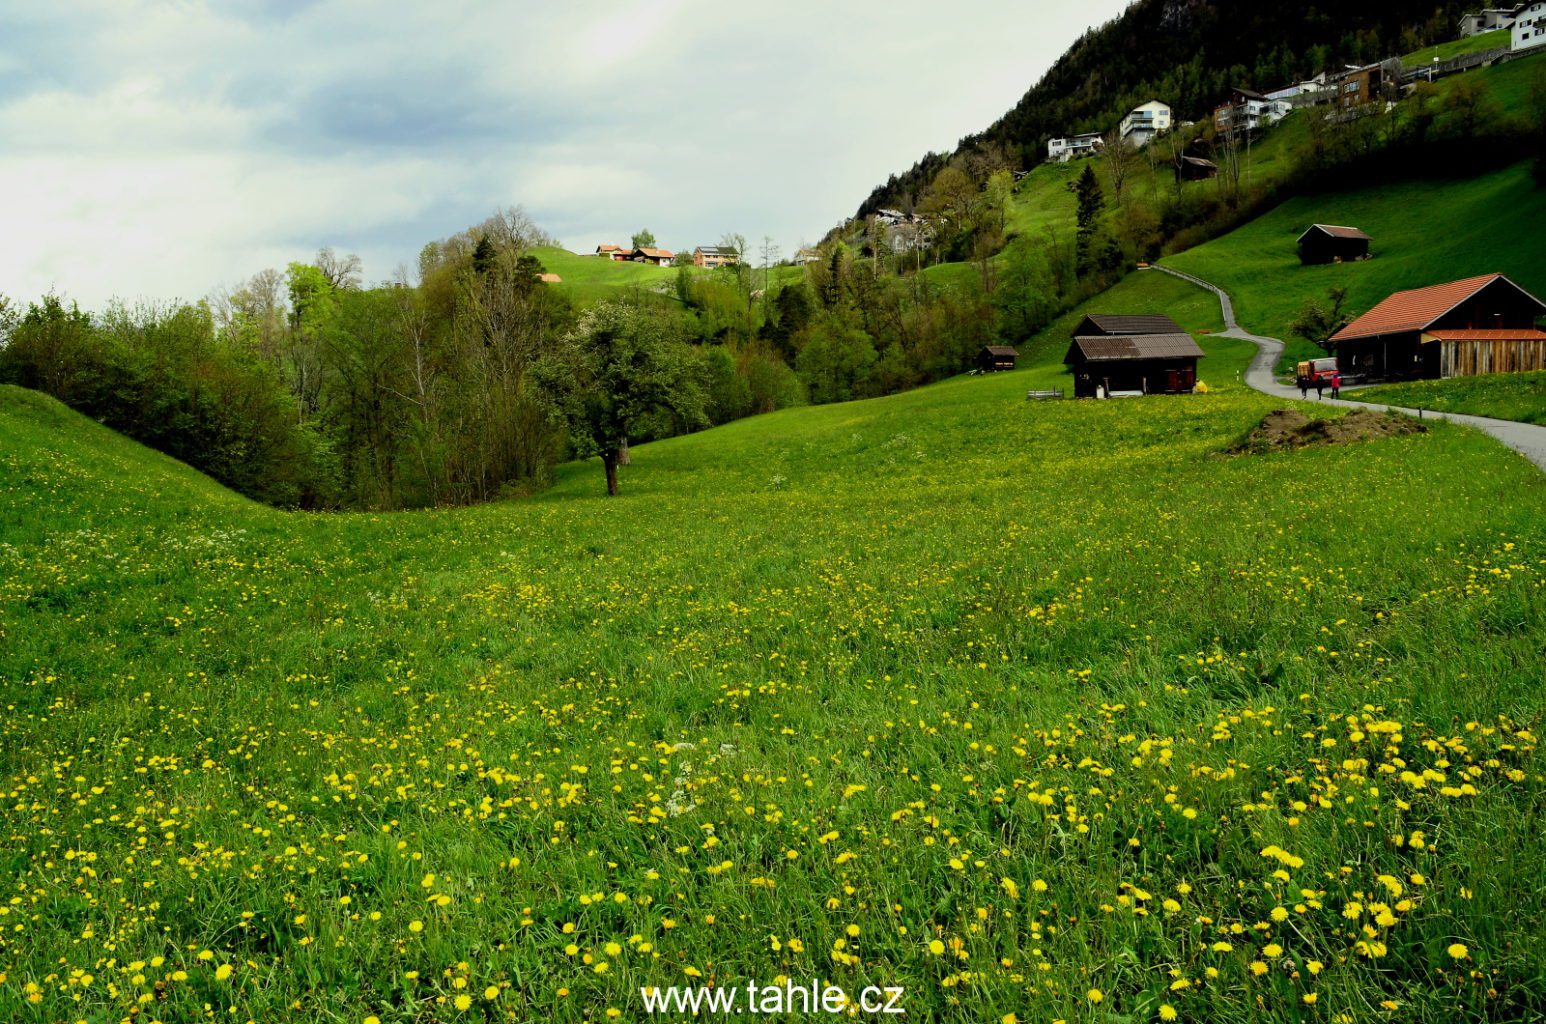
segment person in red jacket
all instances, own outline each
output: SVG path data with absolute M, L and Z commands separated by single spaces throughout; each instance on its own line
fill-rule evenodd
M 1342 379 L 1339 371 L 1333 373 L 1331 380 L 1331 396 L 1334 400 L 1339 398 Z

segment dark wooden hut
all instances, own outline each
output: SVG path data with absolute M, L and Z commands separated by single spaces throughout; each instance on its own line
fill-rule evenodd
M 986 372 L 1008 371 L 1014 369 L 1018 353 L 1014 348 L 1006 346 L 986 346 L 981 349 L 978 358 L 978 366 L 981 371 Z
M 1185 182 L 1211 179 L 1218 177 L 1219 169 L 1215 162 L 1202 158 L 1191 156 L 1184 156 L 1176 163 L 1175 172 L 1178 180 Z
M 1197 378 L 1197 361 L 1206 355 L 1188 333 L 1075 336 L 1064 360 L 1074 377 L 1074 397 L 1095 397 L 1098 389 L 1104 387 L 1106 393 L 1131 392 L 1146 394 L 1175 394 L 1193 392 Z
M 1358 228 L 1338 225 L 1314 224 L 1299 237 L 1298 246 L 1301 262 L 1305 265 L 1326 264 L 1364 259 L 1369 256 L 1371 237 Z

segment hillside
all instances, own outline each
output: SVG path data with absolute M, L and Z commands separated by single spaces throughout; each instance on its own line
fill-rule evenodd
M 639 1016 L 638 986 L 820 974 L 840 985 L 901 984 L 918 1020 L 1085 1019 L 1091 1004 L 1146 1020 L 1165 1002 L 1185 1020 L 1296 1015 L 1309 997 L 1330 1017 L 1389 1000 L 1413 1020 L 1539 1012 L 1543 771 L 1532 728 L 1543 712 L 1537 654 L 1546 641 L 1546 480 L 1488 439 L 1447 425 L 1410 438 L 1248 457 L 1221 457 L 1272 404 L 1245 389 L 1173 399 L 1027 404 L 1021 395 L 1039 370 L 951 381 L 885 399 L 784 411 L 636 449 L 620 499 L 605 499 L 595 464 L 561 466 L 554 488 L 526 501 L 392 515 L 282 513 L 246 502 L 32 393 L 0 388 L 0 695 L 7 706 L 0 769 L 8 882 L 26 910 L 0 940 L 0 1016 L 118 1018 L 144 993 L 163 1020 L 193 1019 L 213 1000 L 243 1018 L 592 1020 Z M 1133 302 L 1165 298 L 1158 274 L 1123 284 Z
M 1116 19 L 1083 35 L 1003 117 L 982 131 L 965 136 L 952 154 L 930 154 L 875 189 L 857 210 L 860 219 L 881 208 L 903 205 L 953 156 L 993 147 L 1011 150 L 1027 168 L 1044 159 L 1047 138 L 1089 131 L 1109 131 L 1127 110 L 1158 95 L 1171 103 L 1179 120 L 1202 120 L 1230 89 L 1240 84 L 1268 90 L 1347 63 L 1366 63 L 1451 39 L 1466 3 L 1408 0 L 1335 8 L 1304 0 L 1269 5 L 1208 3 L 1197 0 L 1138 0 Z
M 1233 296 L 1240 322 L 1250 330 L 1289 341 L 1285 362 L 1320 353 L 1305 341 L 1292 338 L 1288 326 L 1306 300 L 1324 297 L 1331 287 L 1347 288 L 1347 311 L 1359 315 L 1393 292 L 1491 272 L 1504 272 L 1527 290 L 1546 295 L 1546 237 L 1520 226 L 1546 222 L 1546 192 L 1534 186 L 1527 163 L 1474 178 L 1407 182 L 1297 197 L 1223 237 L 1165 259 L 1165 263 L 1223 286 Z M 1349 264 L 1301 267 L 1294 241 L 1311 223 L 1357 225 L 1372 236 L 1372 259 Z
M 632 291 L 640 290 L 675 298 L 676 267 L 658 267 L 641 263 L 608 261 L 592 255 L 575 253 L 558 247 L 540 246 L 532 249 L 532 254 L 541 261 L 545 269 L 562 277 L 560 287 L 582 304 L 622 297 Z M 786 265 L 772 267 L 766 278 L 775 290 L 793 281 L 801 280 L 805 274 L 802 268 Z M 761 288 L 764 280 L 764 270 L 757 268 L 752 271 L 753 288 Z M 695 275 L 713 276 L 714 271 L 690 267 L 689 272 Z
M 673 294 L 676 268 L 664 268 L 642 263 L 609 261 L 593 255 L 579 254 L 560 248 L 544 246 L 532 249 L 532 253 L 548 272 L 559 274 L 562 280 L 561 286 L 582 303 L 616 296 L 621 293 L 635 289 Z

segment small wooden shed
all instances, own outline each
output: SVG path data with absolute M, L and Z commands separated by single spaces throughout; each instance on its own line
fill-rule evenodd
M 1007 346 L 986 346 L 981 349 L 978 358 L 978 367 L 983 372 L 992 372 L 1014 370 L 1018 353 L 1014 348 Z
M 1303 265 L 1327 264 L 1365 259 L 1369 257 L 1371 237 L 1356 227 L 1334 225 L 1314 224 L 1298 238 L 1299 255 Z
M 1175 169 L 1178 180 L 1183 181 L 1196 181 L 1216 178 L 1219 173 L 1219 167 L 1214 162 L 1203 158 L 1191 156 L 1183 156 L 1177 161 Z
M 1145 394 L 1170 394 L 1191 393 L 1196 386 L 1198 360 L 1206 355 L 1189 334 L 1136 334 L 1075 337 L 1064 359 L 1075 379 L 1074 397 L 1094 397 L 1102 387 L 1108 395 L 1117 392 L 1135 392 Z

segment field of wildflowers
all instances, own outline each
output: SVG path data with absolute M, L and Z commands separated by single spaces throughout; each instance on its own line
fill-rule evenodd
M 644 1019 L 640 987 L 822 979 L 847 987 L 903 985 L 909 1019 L 956 1021 L 1434 1021 L 1519 1019 L 1546 1014 L 1546 785 L 1537 737 L 1546 700 L 1546 482 L 1520 458 L 1460 427 L 1352 446 L 1235 457 L 1222 455 L 1271 405 L 1249 391 L 1108 403 L 1025 403 L 1019 373 L 958 380 L 887 399 L 780 413 L 637 449 L 620 499 L 598 495 L 595 466 L 566 466 L 555 489 L 528 500 L 446 512 L 311 516 L 261 508 L 26 391 L 0 392 L 0 1019 L 8 1021 L 563 1021 Z

